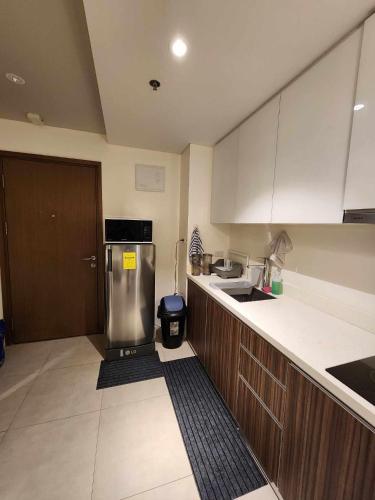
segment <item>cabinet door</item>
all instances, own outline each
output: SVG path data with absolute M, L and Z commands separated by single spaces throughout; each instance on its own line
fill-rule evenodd
M 207 312 L 206 348 L 205 363 L 206 370 L 233 414 L 235 413 L 237 394 L 238 367 L 240 336 L 240 322 L 226 310 L 208 296 Z
M 277 223 L 342 223 L 344 189 L 347 161 L 360 43 L 360 31 L 358 29 L 283 91 L 281 95 L 279 126 L 272 222 Z
M 279 481 L 278 486 L 284 500 L 294 500 L 298 499 L 309 500 L 375 500 L 375 433 L 364 425 L 298 370 L 290 365 L 288 369 L 288 381 L 286 415 L 286 426 L 283 437 L 281 456 Z
M 345 209 L 375 208 L 375 169 L 374 165 L 375 151 L 375 29 L 375 15 L 373 15 L 365 22 L 356 95 L 356 103 L 364 106 L 354 112 L 353 124 L 348 167 L 344 205 Z
M 239 130 L 238 151 L 238 179 L 235 223 L 267 223 L 271 222 L 274 174 L 275 170 L 277 135 L 280 94 L 265 105 L 240 126 Z
M 207 294 L 199 288 L 199 286 L 195 284 L 190 280 L 188 280 L 188 304 L 187 327 L 187 338 L 200 360 L 204 363 L 205 350 L 206 334 L 207 302 Z
M 272 417 L 252 391 L 240 376 L 238 384 L 237 420 L 243 433 L 246 437 L 251 448 L 262 465 L 268 477 L 272 482 L 276 483 L 280 456 L 280 448 L 282 437 L 282 429 Z M 299 499 L 303 497 L 296 497 L 293 500 Z
M 227 223 L 234 222 L 235 216 L 236 193 L 237 187 L 237 168 L 238 128 L 214 147 L 212 182 L 211 207 L 211 223 Z

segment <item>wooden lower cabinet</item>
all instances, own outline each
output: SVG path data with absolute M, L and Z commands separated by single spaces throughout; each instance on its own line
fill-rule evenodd
M 207 309 L 206 340 L 205 363 L 206 370 L 233 414 L 235 414 L 237 397 L 238 363 L 239 357 L 240 331 L 240 321 L 230 313 L 209 297 L 208 296 Z
M 363 424 L 335 400 L 292 365 L 288 366 L 288 383 L 286 413 L 286 427 L 284 431 L 278 486 L 284 500 L 375 500 L 375 436 L 373 431 Z
M 190 280 L 188 280 L 188 305 L 187 328 L 187 338 L 196 353 L 197 356 L 204 365 L 206 338 L 207 303 L 208 296 L 202 289 Z
M 237 421 L 250 446 L 270 479 L 276 484 L 285 500 L 375 500 L 375 430 L 363 423 L 324 390 L 290 363 L 284 355 L 205 293 L 199 286 L 188 280 L 188 319 L 187 338 Z
M 262 465 L 266 473 L 271 481 L 276 482 L 278 472 L 282 431 L 279 426 L 256 397 L 240 376 L 238 386 L 237 421 L 251 448 Z

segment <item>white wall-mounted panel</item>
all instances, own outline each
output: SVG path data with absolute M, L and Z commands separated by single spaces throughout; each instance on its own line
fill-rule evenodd
M 165 192 L 165 167 L 163 166 L 136 164 L 135 167 L 135 188 L 137 191 L 160 192 Z

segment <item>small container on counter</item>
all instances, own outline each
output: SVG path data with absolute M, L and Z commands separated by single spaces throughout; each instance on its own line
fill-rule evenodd
M 210 275 L 211 273 L 211 269 L 210 265 L 212 264 L 212 259 L 213 255 L 212 254 L 204 253 L 203 256 L 203 266 L 202 264 L 203 270 L 203 275 Z
M 201 265 L 202 257 L 200 254 L 196 254 L 191 256 L 192 274 L 194 276 L 199 276 L 201 273 Z
M 281 276 L 281 270 L 279 269 L 275 269 L 275 270 L 272 277 L 272 294 L 277 295 L 281 295 L 283 292 L 283 284 Z

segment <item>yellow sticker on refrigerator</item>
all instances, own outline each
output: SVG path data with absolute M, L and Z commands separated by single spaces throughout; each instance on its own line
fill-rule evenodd
M 135 270 L 137 266 L 136 256 L 136 252 L 123 252 L 123 269 L 126 270 Z

